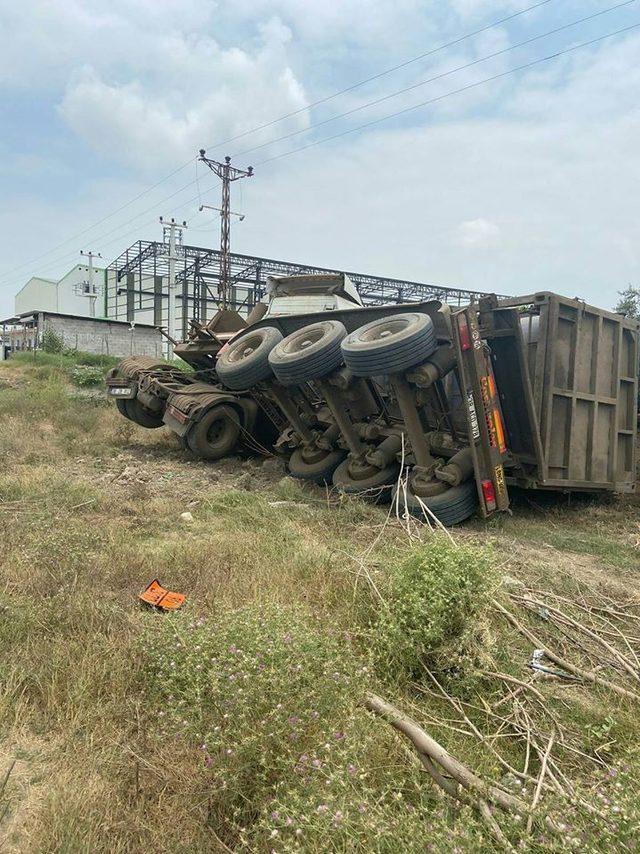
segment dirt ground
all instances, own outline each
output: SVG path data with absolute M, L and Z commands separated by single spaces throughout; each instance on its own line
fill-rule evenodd
M 141 608 L 136 596 L 153 577 L 187 595 L 187 605 L 175 624 L 181 632 L 255 607 L 303 608 L 315 626 L 348 638 L 353 656 L 369 661 L 374 590 L 391 603 L 389 580 L 413 554 L 429 554 L 434 535 L 426 527 L 394 517 L 389 511 L 293 481 L 281 460 L 232 458 L 211 465 L 193 459 L 166 429 L 144 430 L 122 419 L 99 391 L 75 390 L 57 366 L 15 363 L 0 366 L 0 639 L 1 669 L 0 838 L 3 852 L 272 851 L 423 851 L 427 819 L 433 851 L 492 851 L 501 849 L 476 813 L 437 794 L 400 736 L 379 734 L 360 713 L 353 713 L 359 745 L 341 748 L 340 769 L 363 768 L 363 780 L 339 769 L 324 801 L 340 804 L 324 825 L 323 801 L 310 801 L 312 788 L 299 789 L 295 774 L 262 793 L 227 768 L 241 802 L 254 804 L 239 824 L 232 816 L 239 808 L 203 760 L 198 743 L 161 720 L 166 708 L 150 675 L 145 637 L 173 624 Z M 637 850 L 640 719 L 636 702 L 601 685 L 531 671 L 532 644 L 488 604 L 474 628 L 474 661 L 440 673 L 445 695 L 424 679 L 378 681 L 375 688 L 416 719 L 481 777 L 501 783 L 506 765 L 531 769 L 522 797 L 531 802 L 549 733 L 556 728 L 557 789 L 542 787 L 541 809 L 565 817 L 568 829 L 561 840 L 501 818 L 506 834 L 520 850 Z M 453 547 L 491 554 L 493 593 L 536 638 L 575 665 L 634 694 L 640 686 L 611 656 L 622 656 L 640 672 L 640 504 L 636 498 L 602 500 L 514 495 L 512 512 L 486 521 L 477 519 L 452 531 Z M 278 761 L 282 745 L 238 706 L 238 743 Z M 272 804 L 282 788 L 305 822 L 296 838 Z M 281 677 L 273 707 L 303 697 Z M 509 678 L 535 686 L 544 700 L 510 682 Z M 601 639 L 597 640 L 567 621 L 572 619 Z M 526 719 L 531 732 L 528 742 L 519 724 Z M 527 596 L 545 605 L 527 606 Z

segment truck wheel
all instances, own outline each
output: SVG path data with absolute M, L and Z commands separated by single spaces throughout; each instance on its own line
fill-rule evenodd
M 346 327 L 338 320 L 325 320 L 307 326 L 290 334 L 274 347 L 269 356 L 269 362 L 276 377 L 282 385 L 297 385 L 327 376 L 343 363 L 341 343 L 346 336 Z
M 121 415 L 130 421 L 131 419 L 126 405 L 128 401 L 124 399 L 116 399 L 115 402 L 118 410 Z
M 150 429 L 155 429 L 164 426 L 162 418 L 144 407 L 137 399 L 121 401 L 125 404 L 129 419 L 141 426 Z
M 472 479 L 457 486 L 451 487 L 444 492 L 434 496 L 420 498 L 425 506 L 429 508 L 440 522 L 448 527 L 464 521 L 474 514 L 478 503 L 478 499 L 475 481 Z M 408 486 L 405 500 L 404 490 L 400 491 L 399 505 L 402 510 L 406 507 L 409 513 L 419 518 L 425 518 L 424 510 Z M 392 504 L 396 499 L 397 486 L 392 494 Z
M 364 467 L 360 470 L 353 470 L 353 462 L 346 458 L 336 469 L 333 476 L 333 485 L 341 492 L 348 494 L 360 494 L 364 497 L 375 502 L 379 501 L 387 495 L 392 486 L 396 483 L 400 468 L 399 464 L 395 463 L 382 469 L 369 465 Z
M 210 408 L 204 415 L 201 420 L 195 423 L 187 435 L 187 442 L 189 447 L 197 457 L 211 461 L 220 459 L 228 455 L 236 448 L 240 435 L 241 428 L 238 414 L 232 407 L 217 405 Z
M 351 333 L 342 341 L 342 351 L 345 364 L 354 375 L 368 377 L 399 373 L 424 362 L 438 348 L 433 322 L 428 315 L 416 312 L 390 316 L 370 322 Z
M 319 459 L 305 460 L 304 449 L 296 448 L 293 452 L 288 463 L 289 472 L 293 477 L 314 482 L 320 484 L 332 482 L 332 476 L 338 465 L 345 459 L 346 451 L 342 450 L 326 451 Z
M 216 371 L 221 381 L 229 388 L 235 390 L 247 390 L 259 382 L 272 376 L 272 371 L 268 358 L 271 351 L 282 339 L 282 333 L 275 327 L 263 327 L 249 332 L 231 342 L 216 362 Z

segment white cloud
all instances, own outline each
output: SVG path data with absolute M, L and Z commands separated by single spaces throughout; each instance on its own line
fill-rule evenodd
M 460 245 L 467 248 L 479 248 L 484 249 L 493 247 L 498 243 L 500 235 L 500 227 L 495 223 L 483 218 L 479 218 L 462 222 L 458 227 L 456 231 L 456 238 Z
M 634 188 L 640 185 L 638 92 L 640 88 L 639 36 L 631 35 L 456 97 L 369 130 L 257 168 L 255 178 L 232 191 L 247 219 L 234 227 L 233 246 L 237 251 L 506 293 L 524 293 L 546 288 L 612 306 L 618 289 L 640 280 L 640 220 Z M 56 129 L 42 122 L 41 149 L 67 169 L 48 169 L 28 152 L 5 151 L 4 182 L 15 169 L 39 173 L 26 189 L 20 185 L 0 213 L 0 232 L 13 235 L 6 248 L 6 268 L 27 261 L 44 232 L 43 250 L 105 215 L 205 146 L 304 105 L 310 100 L 474 27 L 461 25 L 460 13 L 490 21 L 527 3 L 436 2 L 336 0 L 314 5 L 305 0 L 189 1 L 182 7 L 145 0 L 70 0 L 57 4 L 36 0 L 0 0 L 0 28 L 13 21 L 12 37 L 0 57 L 0 82 L 13 93 L 59 105 L 61 121 Z M 158 237 L 154 211 L 191 218 L 196 207 L 182 207 L 194 193 L 194 187 L 167 202 L 163 199 L 193 176 L 183 172 L 82 240 L 108 257 L 136 239 Z M 397 88 L 520 39 L 510 27 L 408 68 Z M 115 162 L 94 176 L 49 142 L 63 123 L 90 148 L 107 153 Z M 354 117 L 354 124 L 457 86 L 458 77 L 410 98 Z M 231 155 L 274 135 L 307 125 L 305 109 L 291 123 L 235 142 Z M 346 107 L 396 88 L 395 76 L 351 94 Z M 156 203 L 158 207 L 127 228 L 120 245 L 114 245 L 113 227 Z M 502 58 L 486 69 L 480 65 L 464 82 L 502 70 Z M 576 18 L 592 0 L 566 0 Z M 33 272 L 63 272 L 41 261 Z M 346 108 L 342 99 L 331 105 L 338 112 Z M 343 129 L 330 124 L 320 136 Z M 133 167 L 123 174 L 118 159 Z
M 176 37 L 165 53 L 161 44 L 151 61 L 163 66 L 158 76 L 119 83 L 108 82 L 92 67 L 86 67 L 68 84 L 59 111 L 72 129 L 93 148 L 124 162 L 149 170 L 161 169 L 194 156 L 199 147 L 208 147 L 247 130 L 247 116 L 251 117 L 251 124 L 259 125 L 279 114 L 303 111 L 282 126 L 286 129 L 304 127 L 308 121 L 304 89 L 286 62 L 283 47 L 290 32 L 276 19 L 262 27 L 263 45 L 253 54 L 238 48 L 223 50 L 211 39 L 202 39 L 189 50 L 183 38 Z M 242 144 L 237 142 L 231 145 L 231 153 Z

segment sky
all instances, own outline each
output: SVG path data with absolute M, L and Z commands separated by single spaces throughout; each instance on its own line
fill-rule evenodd
M 100 252 L 107 263 L 137 239 L 162 239 L 158 215 L 187 220 L 189 244 L 218 246 L 219 217 L 198 210 L 200 203 L 219 205 L 219 181 L 195 158 L 200 147 L 217 159 L 229 154 L 235 166 L 256 168 L 254 176 L 233 185 L 232 208 L 246 216 L 232 225 L 232 249 L 239 252 L 379 275 L 516 295 L 548 289 L 612 308 L 621 289 L 640 283 L 640 27 L 509 74 L 503 73 L 640 22 L 640 0 L 548 36 L 550 31 L 613 6 L 616 0 L 551 0 L 498 26 L 488 26 L 533 5 L 537 0 L 185 0 L 179 4 L 152 0 L 0 0 L 0 318 L 12 314 L 14 293 L 33 275 L 59 276 L 78 262 L 80 250 Z

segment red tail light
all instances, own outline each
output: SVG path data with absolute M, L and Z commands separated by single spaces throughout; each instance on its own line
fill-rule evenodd
M 464 351 L 471 349 L 471 340 L 469 328 L 465 313 L 458 316 L 458 325 L 461 348 Z
M 495 510 L 497 506 L 495 489 L 492 481 L 488 479 L 481 482 L 484 501 L 485 501 L 486 509 L 491 512 Z

